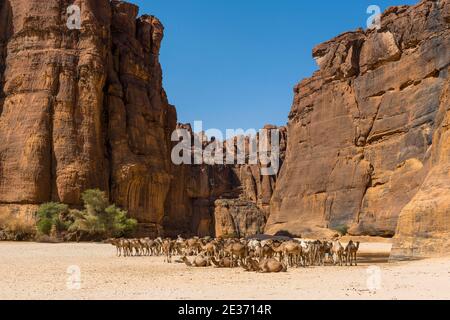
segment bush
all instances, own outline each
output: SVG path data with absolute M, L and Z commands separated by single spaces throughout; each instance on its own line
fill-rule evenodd
M 109 217 L 112 217 L 112 222 L 111 220 L 113 226 L 112 230 L 115 232 L 114 236 L 117 237 L 125 236 L 131 233 L 136 229 L 137 225 L 137 220 L 127 218 L 127 212 L 122 210 L 118 208 L 114 205 L 111 205 L 105 210 Z
M 53 226 L 58 234 L 62 232 L 67 230 L 68 224 L 64 221 L 68 213 L 68 206 L 64 204 L 51 202 L 50 203 L 46 203 L 40 206 L 37 212 L 37 230 L 40 235 L 50 235 Z
M 49 218 L 46 218 L 38 220 L 37 225 L 38 226 L 36 226 L 39 233 L 40 234 L 49 236 L 52 229 L 53 224 L 52 220 L 48 219 Z
M 348 234 L 349 227 L 346 225 L 340 225 L 334 228 L 334 230 L 338 232 L 342 236 L 344 236 Z
M 137 225 L 137 220 L 127 218 L 127 212 L 120 209 L 114 205 L 110 205 L 105 193 L 97 189 L 95 190 L 87 190 L 82 195 L 82 199 L 84 203 L 84 211 L 72 210 L 70 213 L 70 217 L 73 222 L 69 228 L 69 231 L 77 233 L 81 235 L 87 235 L 92 238 L 105 238 L 125 236 L 134 231 Z

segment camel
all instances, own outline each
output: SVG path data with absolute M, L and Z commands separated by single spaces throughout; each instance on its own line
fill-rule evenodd
M 247 271 L 255 271 L 261 273 L 272 273 L 287 272 L 287 268 L 285 264 L 273 258 L 267 259 L 263 259 L 258 263 L 255 259 L 249 258 L 246 260 L 246 264 L 242 263 L 242 267 Z
M 121 240 L 120 241 L 120 245 L 122 249 L 124 258 L 125 257 L 132 256 L 132 248 L 131 241 L 127 239 L 123 239 Z
M 151 255 L 150 254 L 150 248 L 149 243 L 150 239 L 149 238 L 145 238 L 143 239 L 138 239 L 137 241 L 139 244 L 141 248 L 142 255 L 147 256 Z
M 122 254 L 122 251 L 125 257 L 125 253 L 124 248 L 122 244 L 122 240 L 118 239 L 109 239 L 104 242 L 111 244 L 116 247 L 116 254 L 119 258 Z
M 284 247 L 284 243 L 279 244 L 275 243 L 272 243 L 271 248 L 275 257 L 276 256 L 278 255 L 279 260 L 281 263 L 283 259 Z
M 343 266 L 343 264 L 352 266 L 357 264 L 357 254 L 361 243 L 350 241 L 344 248 L 337 237 L 332 241 L 308 241 L 297 239 L 282 242 L 273 240 L 256 240 L 212 238 L 198 238 L 184 239 L 179 235 L 176 240 L 158 238 L 154 239 L 147 238 L 135 239 L 109 239 L 105 241 L 116 247 L 116 255 L 120 257 L 141 256 L 155 256 L 164 255 L 164 261 L 172 263 L 172 256 L 197 256 L 192 263 L 187 260 L 193 266 L 203 266 L 206 259 L 208 265 L 214 265 L 220 268 L 229 268 L 241 266 L 247 270 L 260 272 L 266 268 L 264 264 L 276 260 L 287 267 L 323 265 L 328 264 Z M 184 258 L 176 262 L 187 263 Z
M 351 239 L 345 249 L 345 251 L 346 265 L 350 264 L 350 266 L 352 266 L 354 261 L 355 265 L 356 267 L 357 265 L 357 253 L 359 249 L 360 243 L 361 242 L 356 242 L 356 245 Z
M 301 255 L 302 265 L 305 267 L 309 265 L 310 266 L 314 264 L 314 260 L 313 256 L 314 252 L 313 251 L 313 247 L 312 243 L 304 241 L 302 241 L 300 245 L 301 245 L 302 250 Z
M 287 272 L 287 268 L 285 264 L 276 260 L 276 259 L 271 258 L 273 259 L 264 259 L 259 263 L 260 271 L 260 272 L 265 273 L 270 273 Z
M 320 265 L 324 266 L 326 262 L 330 262 L 329 261 L 332 256 L 332 252 L 331 251 L 332 247 L 332 243 L 331 243 L 327 241 L 323 241 L 319 248 L 320 259 L 319 261 Z
M 211 257 L 211 261 L 214 266 L 218 268 L 232 268 L 232 262 L 231 258 L 227 257 L 225 257 L 221 259 L 218 261 L 213 257 Z
M 334 265 L 340 264 L 338 265 L 342 266 L 343 265 L 344 251 L 344 249 L 342 245 L 339 241 L 340 240 L 335 240 L 333 241 L 332 242 L 332 246 L 331 251 L 333 259 Z
M 159 247 L 158 249 L 159 244 L 154 240 L 148 239 L 148 238 L 144 241 L 146 242 L 146 246 L 148 251 L 148 255 L 151 256 L 155 256 L 159 255 Z
M 206 255 L 206 256 L 210 257 L 217 256 L 215 255 L 219 252 L 218 251 L 216 244 L 213 242 L 209 242 L 204 245 L 200 243 L 200 245 L 199 243 L 201 249 Z
M 258 261 L 249 257 L 245 260 L 245 262 L 240 262 L 241 267 L 245 269 L 243 270 L 250 272 L 250 271 L 257 272 L 259 271 L 259 266 Z
M 203 256 L 199 255 L 191 262 L 190 262 L 186 256 L 183 256 L 181 259 L 187 266 L 192 267 L 208 267 L 211 265 L 209 260 Z
M 240 242 L 238 243 L 230 243 L 227 247 L 226 245 L 224 249 L 225 253 L 229 253 L 231 257 L 232 261 L 232 267 L 236 266 L 235 259 L 236 257 L 236 261 L 241 260 L 242 263 L 243 259 L 248 255 L 248 249 L 246 245 Z
M 137 256 L 141 256 L 142 254 L 141 248 L 142 250 L 141 242 L 137 239 L 131 239 L 133 240 L 128 240 L 130 241 L 131 249 L 131 255 L 133 255 L 133 249 L 134 251 L 134 255 Z
M 172 252 L 174 244 L 171 240 L 165 240 L 162 245 L 162 250 L 165 256 L 165 260 L 164 261 L 168 263 L 172 263 Z
M 284 243 L 283 250 L 283 254 L 285 258 L 286 260 L 287 258 L 287 264 L 291 267 L 295 266 L 294 265 L 298 266 L 299 264 L 300 257 L 302 253 L 302 248 L 298 243 L 291 241 Z
M 274 254 L 274 252 L 271 246 L 266 244 L 262 246 L 262 258 L 273 258 Z
M 190 254 L 199 254 L 201 249 L 201 245 L 199 241 L 198 237 L 193 237 L 195 238 L 189 239 L 186 242 L 186 247 L 189 252 L 187 253 Z

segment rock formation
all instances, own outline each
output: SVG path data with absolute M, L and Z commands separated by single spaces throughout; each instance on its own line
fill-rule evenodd
M 246 236 L 254 233 L 286 231 L 292 234 L 326 236 L 344 228 L 354 235 L 395 236 L 394 257 L 421 255 L 450 251 L 450 113 L 449 106 L 450 0 L 423 0 L 415 6 L 392 7 L 381 16 L 381 29 L 350 31 L 318 46 L 312 51 L 320 70 L 297 86 L 287 129 L 280 128 L 281 158 L 283 165 L 279 176 L 261 176 L 262 164 L 194 165 L 174 165 L 171 160 L 171 134 L 177 127 L 176 109 L 169 104 L 162 85 L 162 73 L 158 58 L 164 28 L 156 17 L 145 15 L 138 18 L 138 7 L 119 0 L 0 0 L 0 220 L 32 225 L 37 206 L 47 201 L 60 201 L 75 207 L 80 206 L 80 195 L 85 189 L 98 188 L 107 192 L 112 202 L 124 208 L 139 221 L 139 233 L 151 236 L 185 234 Z M 71 4 L 81 7 L 81 29 L 68 27 Z M 180 124 L 178 128 L 191 128 Z
M 271 204 L 270 217 L 266 231 L 272 233 L 280 230 L 313 235 L 330 235 L 329 230 L 348 226 L 350 234 L 390 236 L 397 234 L 399 248 L 408 243 L 414 245 L 429 237 L 447 239 L 450 228 L 449 206 L 450 202 L 448 118 L 448 71 L 450 59 L 449 1 L 422 1 L 415 6 L 390 7 L 381 17 L 381 29 L 345 33 L 314 48 L 313 55 L 320 68 L 311 78 L 303 80 L 295 89 L 295 96 L 288 124 L 289 136 L 287 154 Z
M 176 178 L 172 182 L 168 198 L 166 203 L 167 207 L 164 227 L 167 234 L 174 236 L 178 233 L 190 232 L 200 236 L 213 235 L 228 235 L 245 236 L 263 232 L 269 213 L 270 200 L 275 189 L 277 177 L 276 175 L 269 176 L 261 174 L 261 163 L 253 164 L 228 164 L 224 161 L 225 165 L 189 165 L 173 166 L 173 174 Z M 280 154 L 281 165 L 284 160 L 287 142 L 287 135 L 286 128 L 267 125 L 263 129 L 269 130 L 274 129 L 279 130 Z M 199 138 L 192 131 L 191 125 L 179 125 L 179 129 L 185 129 L 190 132 L 193 140 Z M 202 146 L 203 150 L 215 142 L 204 136 Z M 220 144 L 226 158 L 226 142 Z M 248 138 L 246 138 L 245 148 L 248 153 Z M 235 148 L 238 140 L 233 140 L 232 144 Z M 237 155 L 232 151 L 235 160 Z M 196 151 L 193 146 L 191 152 Z M 190 144 L 194 146 L 194 141 Z
M 51 201 L 63 202 L 75 207 L 79 206 L 81 193 L 86 189 L 97 188 L 107 192 L 113 202 L 129 211 L 129 215 L 139 220 L 140 234 L 151 235 L 186 233 L 209 235 L 215 231 L 214 203 L 218 198 L 238 199 L 249 202 L 247 207 L 264 208 L 266 212 L 259 221 L 266 219 L 268 207 L 275 184 L 275 177 L 264 177 L 259 174 L 259 166 L 175 166 L 170 159 L 172 146 L 171 135 L 177 124 L 176 109 L 169 104 L 162 85 L 162 73 L 159 61 L 159 51 L 163 35 L 163 26 L 156 17 L 145 15 L 138 18 L 138 7 L 132 4 L 115 0 L 51 0 L 47 1 L 1 0 L 0 5 L 0 192 L 0 217 L 4 220 L 15 218 L 29 224 L 34 224 L 33 216 L 38 205 Z M 71 4 L 80 7 L 80 29 L 68 27 L 72 12 Z M 282 140 L 285 149 L 285 131 Z
M 215 210 L 214 214 L 215 220 L 215 235 L 218 237 L 245 237 L 264 233 L 264 229 L 266 222 L 266 216 L 262 210 L 253 202 L 247 200 L 234 199 L 230 200 L 217 200 L 215 203 Z
M 163 223 L 164 203 L 170 184 L 170 132 L 176 127 L 176 116 L 174 108 L 168 104 L 162 85 L 162 72 L 157 58 L 164 28 L 156 18 L 149 16 L 137 18 L 138 8 L 134 5 L 119 1 L 97 0 L 80 0 L 75 2 L 81 9 L 81 30 L 67 27 L 67 9 L 74 1 L 58 0 L 41 1 L 2 0 L 0 7 L 0 70 L 2 87 L 0 98 L 0 215 L 14 214 L 29 216 L 28 206 L 50 201 L 59 201 L 75 206 L 79 205 L 81 192 L 89 188 L 98 188 L 108 192 L 114 202 L 128 209 L 130 214 L 141 222 L 152 224 L 155 229 Z

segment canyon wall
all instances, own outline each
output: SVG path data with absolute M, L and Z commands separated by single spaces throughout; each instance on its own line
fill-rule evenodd
M 214 142 L 211 138 L 201 134 L 203 139 L 201 143 L 203 150 L 214 143 L 223 150 L 224 160 L 224 165 L 189 165 L 173 166 L 173 173 L 176 178 L 172 182 L 166 204 L 167 208 L 164 226 L 167 234 L 173 236 L 187 231 L 200 236 L 214 235 L 219 236 L 247 236 L 262 233 L 269 215 L 270 200 L 276 187 L 277 175 L 262 175 L 261 170 L 262 166 L 260 162 L 256 164 L 249 164 L 249 138 L 245 137 L 246 164 L 237 164 L 237 140 L 230 141 L 235 150 L 227 150 L 227 142 Z M 282 166 L 285 155 L 288 138 L 286 128 L 267 125 L 262 129 L 269 130 L 278 130 L 279 136 L 280 158 L 280 166 Z M 190 146 L 194 146 L 194 139 L 199 139 L 199 135 L 194 134 L 190 125 L 179 125 L 178 129 L 184 129 L 190 132 L 192 139 Z M 227 164 L 225 159 L 228 151 L 235 159 L 234 164 Z M 269 148 L 273 147 L 269 138 Z M 195 151 L 195 147 L 192 147 L 192 155 Z
M 430 237 L 448 239 L 450 211 L 448 116 L 448 71 L 450 59 L 449 0 L 441 1 L 422 1 L 415 6 L 392 7 L 381 16 L 381 29 L 345 33 L 316 47 L 312 53 L 320 68 L 311 78 L 303 80 L 295 89 L 295 96 L 288 124 L 289 136 L 287 154 L 271 204 L 271 210 L 266 232 L 272 233 L 282 230 L 304 235 L 325 236 L 337 233 L 330 230 L 346 228 L 353 235 L 393 236 L 397 233 L 398 243 Z
M 178 125 L 175 107 L 170 105 L 163 87 L 159 53 L 164 28 L 157 18 L 146 15 L 139 17 L 136 5 L 116 0 L 0 0 L 0 222 L 14 219 L 33 226 L 35 209 L 44 202 L 56 201 L 80 207 L 80 195 L 85 189 L 98 188 L 107 192 L 112 202 L 124 208 L 139 221 L 138 234 L 148 236 L 185 234 L 235 236 L 245 236 L 265 231 L 273 234 L 284 231 L 303 236 L 332 236 L 339 230 L 346 230 L 353 235 L 395 236 L 393 257 L 423 256 L 450 251 L 450 149 L 448 81 L 450 43 L 449 38 L 450 0 L 422 1 L 415 6 L 391 7 L 382 16 L 380 29 L 345 33 L 316 47 L 312 52 L 320 68 L 311 78 L 303 80 L 294 90 L 295 96 L 287 128 L 280 128 L 281 170 L 278 176 L 261 176 L 262 165 L 174 165 L 171 160 L 171 151 L 176 142 L 171 141 L 171 134 L 177 127 L 191 130 L 189 125 Z M 67 9 L 72 3 L 81 7 L 81 30 L 67 27 Z
M 26 220 L 31 221 L 32 208 L 44 202 L 57 201 L 74 206 L 80 205 L 80 195 L 85 189 L 96 188 L 106 191 L 114 202 L 128 209 L 131 216 L 155 229 L 162 226 L 165 199 L 170 185 L 170 133 L 176 126 L 176 110 L 169 105 L 162 84 L 162 74 L 158 59 L 159 49 L 164 29 L 156 18 L 149 16 L 137 18 L 138 8 L 134 5 L 119 1 L 97 0 L 68 1 L 64 0 L 2 0 L 0 8 L 1 25 L 0 34 L 1 83 L 0 110 L 0 215 L 22 216 Z M 68 14 L 67 9 L 72 3 L 81 7 L 81 30 L 67 27 Z
M 112 202 L 125 209 L 139 222 L 138 235 L 165 235 L 189 234 L 210 235 L 223 233 L 216 225 L 216 212 L 220 221 L 233 221 L 233 225 L 224 225 L 224 229 L 240 235 L 262 231 L 268 216 L 268 209 L 276 178 L 259 175 L 260 166 L 234 165 L 215 166 L 205 165 L 174 165 L 171 160 L 171 134 L 177 127 L 176 109 L 170 105 L 163 87 L 159 53 L 164 28 L 156 17 L 145 15 L 138 18 L 138 6 L 122 1 L 94 0 L 31 0 L 1 0 L 0 8 L 0 222 L 9 220 L 30 225 L 34 224 L 34 214 L 40 204 L 51 201 L 61 202 L 77 208 L 81 205 L 81 193 L 87 189 L 96 188 L 106 191 Z M 76 4 L 81 10 L 81 28 L 69 28 L 73 11 L 67 8 Z M 233 214 L 224 212 L 227 200 L 239 204 Z M 283 131 L 281 139 L 285 150 L 287 132 Z M 221 199 L 220 206 L 214 202 Z

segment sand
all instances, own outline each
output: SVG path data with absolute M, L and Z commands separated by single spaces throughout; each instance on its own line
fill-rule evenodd
M 198 269 L 179 264 L 165 264 L 162 257 L 147 257 L 117 258 L 113 247 L 105 244 L 49 244 L 0 242 L 0 299 L 231 299 L 235 300 L 246 299 L 397 299 L 450 299 L 450 257 L 409 262 L 386 263 L 390 247 L 390 243 L 364 243 L 361 247 L 363 257 L 358 267 L 319 267 L 292 269 L 282 274 L 267 274 L 247 273 L 240 269 Z M 80 282 L 67 272 L 80 270 Z

